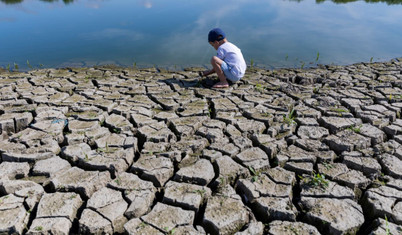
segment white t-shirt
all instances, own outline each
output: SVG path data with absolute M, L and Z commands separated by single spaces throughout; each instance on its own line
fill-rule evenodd
M 234 75 L 240 78 L 244 76 L 246 69 L 247 66 L 243 56 L 240 49 L 236 46 L 230 42 L 226 42 L 220 46 L 217 51 L 217 57 L 223 60 L 224 61 L 232 68 L 231 71 Z

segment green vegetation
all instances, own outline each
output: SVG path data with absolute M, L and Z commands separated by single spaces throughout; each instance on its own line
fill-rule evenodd
M 88 75 L 84 77 L 84 80 L 87 84 L 90 80 L 90 75 L 89 77 Z
M 207 116 L 210 117 L 212 116 L 212 110 L 210 107 L 208 110 Z
M 98 154 L 99 152 L 108 153 L 114 153 L 112 152 L 116 151 L 117 148 L 109 148 L 108 144 L 106 141 L 105 148 L 98 148 L 97 150 Z
M 18 134 L 16 137 L 16 139 L 20 139 L 22 136 L 22 134 Z
M 65 190 L 65 186 L 63 185 L 59 185 L 55 188 L 58 190 L 63 191 Z
M 263 112 L 262 111 L 261 116 L 265 117 L 269 117 L 273 115 L 267 112 Z
M 295 120 L 294 120 L 296 116 L 294 112 L 295 111 L 293 107 L 288 113 L 287 115 L 284 115 L 283 120 L 285 124 L 289 125 L 296 124 Z
M 31 69 L 33 69 L 33 67 L 30 63 L 28 59 L 27 62 L 27 66 Z
M 226 178 L 222 177 L 219 178 L 220 185 L 226 185 L 227 184 L 226 180 L 227 182 Z
M 207 191 L 203 189 L 201 190 L 194 190 L 193 193 L 197 193 L 201 195 L 202 197 L 206 192 Z
M 301 180 L 302 180 L 306 183 L 312 187 L 316 188 L 318 187 L 322 189 L 326 189 L 328 187 L 329 183 L 329 181 L 324 178 L 326 177 L 322 174 L 316 173 L 313 171 L 313 175 L 305 178 L 306 177 L 299 176 Z
M 249 169 L 252 174 L 252 182 L 256 182 L 260 176 L 261 174 L 261 172 L 260 171 L 256 171 L 253 167 L 249 166 Z
M 349 111 L 349 110 L 341 108 L 332 107 L 331 109 L 330 107 L 330 111 L 338 113 L 339 116 L 343 116 L 343 113 L 348 113 Z
M 121 133 L 121 129 L 113 128 L 112 133 L 120 134 Z
M 23 2 L 23 0 L 0 0 L 0 1 L 5 3 L 6 4 L 17 4 Z
M 347 130 L 350 130 L 356 133 L 360 133 L 361 131 L 361 129 L 362 125 L 357 126 L 359 127 L 354 126 L 348 127 Z
M 289 230 L 292 232 L 292 235 L 294 234 L 295 235 L 299 235 L 299 231 L 300 232 L 297 228 L 290 226 L 285 226 L 286 230 L 286 233 L 288 229 Z M 265 225 L 268 226 L 269 226 L 269 224 Z
M 89 161 L 88 155 L 85 153 L 84 154 L 85 156 L 84 161 L 87 162 Z
M 105 145 L 106 151 L 107 152 L 109 152 L 109 147 L 107 141 Z
M 168 235 L 173 235 L 175 231 L 175 228 L 169 229 L 169 227 L 165 227 L 163 228 Z
M 314 61 L 312 61 L 305 63 L 307 62 L 303 60 L 299 60 L 299 58 L 295 58 L 297 59 L 295 60 L 301 64 L 300 66 L 300 69 L 304 69 L 306 65 L 306 64 L 313 65 L 317 65 L 317 63 L 320 57 L 320 53 L 318 51 L 317 53 Z M 288 58 L 288 55 L 286 55 L 285 59 L 287 62 Z
M 383 173 L 381 173 L 381 175 L 376 177 L 372 182 L 372 187 L 375 188 L 382 187 L 380 186 L 385 186 L 388 180 L 385 178 Z
M 142 229 L 146 227 L 144 226 L 148 225 L 144 222 L 141 223 L 141 225 L 140 223 L 138 227 Z
M 116 184 L 120 186 L 121 184 L 121 178 L 119 176 L 117 177 L 116 178 L 114 181 Z
M 402 95 L 395 95 L 389 94 L 388 98 L 390 102 L 391 101 L 394 100 L 392 99 L 398 100 L 398 103 L 401 98 L 402 100 Z
M 258 82 L 255 86 L 255 90 L 260 91 L 258 92 L 263 92 L 264 91 L 264 87 L 260 84 Z
M 39 226 L 35 227 L 35 230 L 38 231 L 42 231 L 43 229 L 43 227 L 42 226 Z
M 16 4 L 21 3 L 24 1 L 22 0 L 0 0 L 0 1 L 5 3 L 6 4 Z M 64 4 L 66 4 L 66 5 L 73 2 L 75 0 L 63 0 Z M 52 3 L 52 2 L 56 2 L 59 0 L 42 0 L 40 1 Z
M 345 113 L 349 111 L 347 109 L 337 108 L 331 108 L 330 110 L 334 112 L 341 113 Z
M 324 167 L 328 170 L 333 168 L 333 165 L 332 164 L 327 162 L 323 162 Z
M 386 228 L 386 235 L 390 235 L 391 233 L 390 232 L 388 220 L 387 216 L 385 214 Z

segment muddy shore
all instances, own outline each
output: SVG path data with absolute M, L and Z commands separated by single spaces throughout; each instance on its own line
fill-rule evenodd
M 167 71 L 154 68 L 141 69 L 107 66 L 88 68 L 43 69 L 24 72 L 0 71 L 0 233 L 57 234 L 208 234 L 387 234 L 402 234 L 402 57 L 383 63 L 362 63 L 345 66 L 321 66 L 317 68 L 269 70 L 250 68 L 242 80 L 226 89 L 210 89 L 216 77 L 201 78 L 198 73 L 203 68 L 189 68 L 182 71 Z

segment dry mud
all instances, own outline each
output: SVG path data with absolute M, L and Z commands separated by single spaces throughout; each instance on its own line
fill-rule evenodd
M 0 234 L 110 234 L 114 233 L 145 234 L 402 234 L 402 58 L 383 63 L 357 64 L 346 66 L 322 66 L 306 69 L 283 69 L 271 71 L 249 68 L 244 79 L 227 89 L 210 89 L 214 77 L 200 78 L 198 73 L 202 68 L 190 68 L 183 71 L 170 71 L 112 67 L 45 69 L 22 72 L 0 71 Z

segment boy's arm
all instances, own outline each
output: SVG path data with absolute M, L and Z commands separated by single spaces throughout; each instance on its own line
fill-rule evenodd
M 211 70 L 207 70 L 203 72 L 200 73 L 201 76 L 207 76 L 214 73 L 215 72 L 212 68 Z

